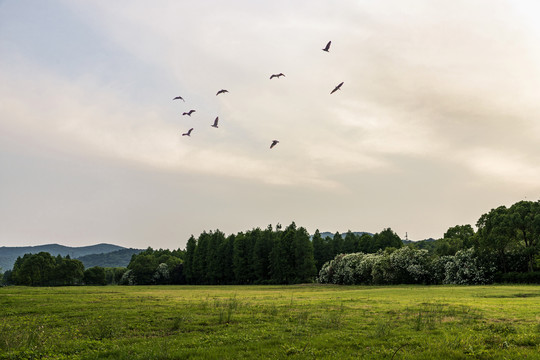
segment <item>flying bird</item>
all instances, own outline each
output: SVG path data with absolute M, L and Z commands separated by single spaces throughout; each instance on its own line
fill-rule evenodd
M 274 74 L 270 76 L 270 79 L 273 79 L 275 77 L 280 78 L 282 76 L 286 77 L 285 76 L 283 73 L 278 73 L 280 74 Z
M 270 146 L 270 150 L 271 149 L 280 142 L 277 140 L 273 140 Z
M 175 100 L 179 99 L 185 102 L 185 100 L 180 96 L 178 96 L 172 99 Z
M 216 117 L 214 121 L 213 125 L 210 126 L 217 128 L 218 128 L 218 125 L 219 117 Z
M 182 136 L 190 136 L 192 131 L 193 131 L 193 128 L 190 128 L 187 133 L 183 133 Z
M 185 112 L 182 114 L 183 116 L 185 115 L 192 116 L 190 115 L 196 111 L 197 110 L 190 110 L 189 112 Z
M 229 90 L 221 89 L 223 90 L 219 90 L 216 95 L 216 96 L 223 93 L 227 93 L 228 91 Z
M 331 41 L 329 41 L 325 47 L 326 48 L 322 49 L 323 51 L 328 52 L 329 52 L 330 47 L 331 45 Z
M 330 94 L 332 94 L 338 90 L 340 90 L 340 89 L 344 82 L 342 82 L 336 86 L 331 92 Z

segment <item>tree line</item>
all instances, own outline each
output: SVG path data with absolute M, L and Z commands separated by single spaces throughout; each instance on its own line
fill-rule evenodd
M 95 285 L 118 284 L 126 270 L 125 268 L 113 268 L 93 267 L 86 269 L 81 261 L 76 259 L 71 259 L 69 255 L 65 257 L 59 255 L 55 257 L 47 252 L 41 252 L 36 254 L 26 254 L 22 257 L 18 257 L 14 264 L 13 269 L 6 271 L 0 279 L 3 284 L 30 286 L 61 286 L 84 285 Z
M 219 230 L 212 232 L 204 232 L 196 239 L 192 235 L 188 241 L 185 249 L 184 269 L 185 281 L 189 284 L 290 284 L 314 281 L 317 270 L 315 266 L 313 245 L 306 229 L 298 226 L 293 222 L 284 229 L 278 224 L 274 230 L 270 224 L 264 231 L 259 228 L 227 236 Z
M 476 223 L 477 231 L 470 225 L 457 225 L 448 229 L 443 238 L 412 243 L 403 249 L 387 248 L 383 251 L 379 250 L 375 253 L 363 250 L 357 252 L 340 254 L 324 264 L 319 273 L 318 280 L 323 283 L 354 284 L 386 284 L 409 283 L 436 284 L 487 284 L 495 282 L 522 283 L 540 283 L 540 202 L 520 201 L 509 207 L 503 206 L 498 207 L 481 216 Z
M 132 256 L 128 268 L 109 268 L 93 267 L 86 270 L 80 261 L 60 256 L 54 257 L 47 253 L 27 254 L 18 258 L 12 270 L 4 272 L 3 283 L 36 286 L 122 284 L 291 284 L 315 281 L 345 283 L 358 281 L 362 283 L 447 283 L 540 282 L 540 202 L 520 201 L 509 207 L 501 206 L 482 215 L 476 223 L 477 231 L 470 225 L 457 225 L 448 229 L 441 239 L 412 242 L 405 245 L 398 235 L 389 228 L 375 234 L 338 233 L 323 238 L 317 229 L 312 237 L 305 228 L 299 227 L 293 222 L 283 229 L 279 223 L 274 230 L 271 224 L 264 230 L 257 228 L 227 236 L 219 230 L 204 232 L 196 238 L 191 235 L 184 250 L 148 249 Z M 363 273 L 345 275 L 338 271 L 351 271 L 355 269 Z
M 312 238 L 304 227 L 299 227 L 293 222 L 284 229 L 279 223 L 274 230 L 271 224 L 265 229 L 255 228 L 249 231 L 226 235 L 220 230 L 204 232 L 197 237 L 191 236 L 187 242 L 185 250 L 154 250 L 150 248 L 133 256 L 119 284 L 183 284 L 206 285 L 241 284 L 289 284 L 313 282 L 323 264 L 335 256 L 344 252 L 369 251 L 373 252 L 390 247 L 398 248 L 403 246 L 400 238 L 389 228 L 373 235 L 368 234 L 358 235 L 349 231 L 343 236 L 338 233 L 331 237 L 322 238 L 318 229 Z

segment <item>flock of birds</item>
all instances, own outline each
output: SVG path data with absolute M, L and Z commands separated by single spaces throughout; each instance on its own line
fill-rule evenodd
M 280 73 L 278 74 L 271 74 L 270 79 L 276 78 L 285 77 L 286 74 Z M 191 116 L 197 110 L 192 109 L 186 112 L 183 112 L 182 116 Z M 330 93 L 331 94 L 341 89 L 344 82 L 339 83 Z M 218 128 L 219 116 L 215 118 L 215 119 L 211 127 Z M 329 52 L 331 44 L 330 40 L 322 50 L 326 52 Z M 276 146 L 279 142 L 279 140 L 272 140 L 270 145 L 270 149 Z M 194 128 L 190 128 L 187 132 L 183 133 L 182 132 L 182 136 L 190 136 Z M 228 90 L 222 89 L 216 93 L 216 97 L 221 94 L 228 93 Z M 177 96 L 172 99 L 175 100 L 181 100 L 185 102 L 182 96 Z

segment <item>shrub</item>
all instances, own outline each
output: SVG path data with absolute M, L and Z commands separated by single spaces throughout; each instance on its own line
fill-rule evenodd
M 493 282 L 494 274 L 496 268 L 494 264 L 486 261 L 483 264 L 476 255 L 474 249 L 470 247 L 470 249 L 458 251 L 455 256 L 452 257 L 452 261 L 450 261 L 445 264 L 445 277 L 443 282 L 446 284 L 460 284 L 464 285 L 483 284 L 488 284 Z

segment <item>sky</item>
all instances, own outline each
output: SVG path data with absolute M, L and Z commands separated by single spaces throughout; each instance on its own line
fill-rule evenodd
M 476 223 L 480 216 L 499 206 L 540 198 L 540 7 L 537 1 L 489 0 L 391 0 L 205 1 L 142 1 L 0 0 L 0 246 L 27 246 L 54 243 L 71 246 L 111 243 L 127 247 L 183 249 L 190 236 L 218 229 L 227 235 L 270 225 L 295 223 L 309 231 L 365 231 L 375 233 L 389 227 L 404 239 L 440 238 L 449 227 Z M 285 77 L 270 79 L 270 74 L 285 73 Z M 210 126 L 219 115 L 219 129 Z M 341 91 L 329 92 L 342 81 Z M 193 127 L 191 137 L 180 135 Z M 332 40 L 329 53 L 321 51 Z M 195 108 L 192 117 L 181 114 Z M 215 96 L 221 88 L 230 92 Z M 270 150 L 273 139 L 281 141 Z

